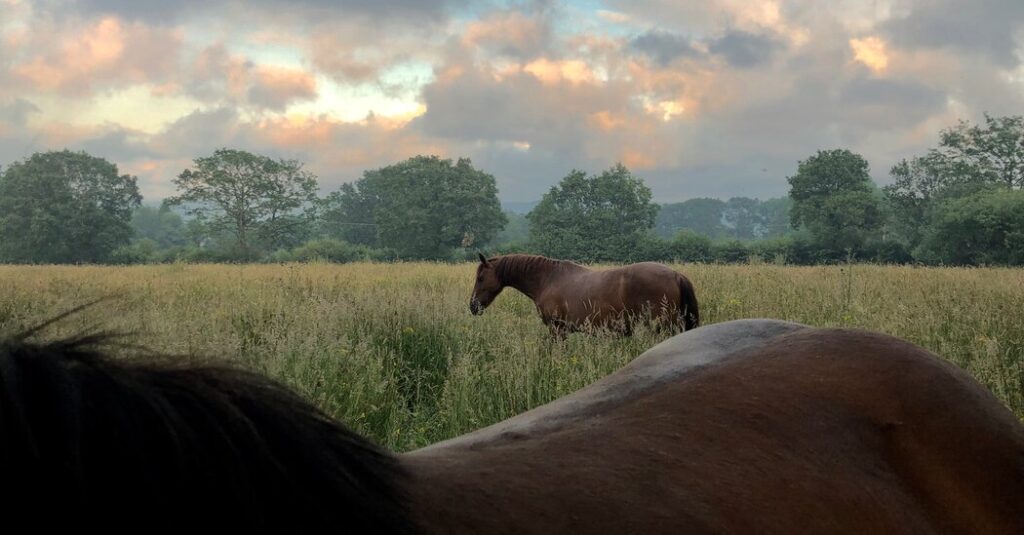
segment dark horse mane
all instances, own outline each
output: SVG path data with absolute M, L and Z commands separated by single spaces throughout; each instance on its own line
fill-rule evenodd
M 522 276 L 530 275 L 542 270 L 546 272 L 555 269 L 584 269 L 583 266 L 570 261 L 553 259 L 542 256 L 525 254 L 510 254 L 492 258 L 488 261 L 493 262 L 495 271 L 500 281 L 504 284 L 512 284 L 518 281 Z
M 4 525 L 43 528 L 65 525 L 96 527 L 115 532 L 176 532 L 226 530 L 233 532 L 338 532 L 413 533 L 403 489 L 406 476 L 395 457 L 337 423 L 280 384 L 248 372 L 228 367 L 185 367 L 154 358 L 125 360 L 105 356 L 106 336 L 87 336 L 44 343 L 27 342 L 24 335 L 0 340 L 0 472 L 5 488 Z

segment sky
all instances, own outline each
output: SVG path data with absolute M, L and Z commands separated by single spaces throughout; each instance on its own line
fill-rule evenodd
M 409 0 L 183 0 L 0 0 L 0 166 L 44 150 L 83 150 L 116 163 L 122 172 L 136 175 L 147 202 L 175 194 L 172 180 L 196 159 L 225 146 L 303 162 L 319 179 L 323 195 L 371 170 L 420 154 L 471 158 L 475 166 L 495 175 L 503 202 L 534 201 L 574 168 L 598 173 L 620 161 L 650 186 L 656 202 L 674 202 L 697 197 L 784 196 L 798 162 L 821 149 L 848 148 L 868 158 L 874 180 L 887 184 L 891 165 L 935 146 L 940 131 L 961 121 L 1024 112 L 1024 1 L 1018 0 L 602 0 L 545 1 Z

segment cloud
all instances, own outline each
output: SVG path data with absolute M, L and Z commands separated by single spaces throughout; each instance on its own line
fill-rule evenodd
M 6 102 L 0 101 L 0 122 L 5 122 L 19 127 L 25 125 L 29 116 L 40 111 L 39 107 L 24 98 L 18 97 Z
M 184 17 L 199 16 L 212 10 L 247 12 L 258 10 L 267 14 L 278 14 L 299 15 L 309 20 L 321 20 L 325 18 L 342 19 L 355 16 L 379 18 L 401 18 L 410 20 L 423 19 L 432 20 L 446 17 L 450 11 L 467 4 L 460 0 L 240 0 L 80 0 L 70 5 L 80 13 L 90 15 L 113 15 L 157 24 L 178 21 Z M 67 7 L 65 2 L 50 2 L 62 8 Z
M 886 43 L 878 37 L 873 36 L 869 36 L 861 39 L 855 38 L 851 38 L 849 42 L 855 56 L 855 60 L 860 62 L 875 72 L 879 72 L 883 71 L 888 67 L 889 61 Z
M 729 30 L 723 36 L 709 40 L 708 49 L 712 54 L 721 55 L 730 65 L 740 68 L 748 68 L 757 66 L 770 60 L 785 45 L 781 41 L 774 37 L 762 34 L 755 34 L 737 30 Z
M 470 23 L 462 34 L 462 40 L 467 46 L 484 48 L 495 54 L 523 59 L 534 57 L 543 53 L 551 44 L 552 30 L 545 16 L 511 10 L 494 12 L 485 18 Z
M 314 74 L 299 68 L 268 64 L 258 64 L 244 56 L 230 53 L 222 42 L 205 48 L 196 55 L 189 69 L 183 76 L 185 83 L 168 90 L 172 92 L 183 92 L 209 104 L 231 104 L 256 110 L 284 112 L 292 103 L 315 99 L 318 94 L 318 85 Z
M 662 202 L 698 196 L 782 195 L 798 161 L 823 148 L 846 147 L 865 154 L 880 181 L 893 161 L 916 154 L 935 144 L 939 130 L 961 118 L 979 120 L 983 111 L 1006 115 L 1024 109 L 1024 68 L 1020 64 L 1024 3 L 1006 0 L 988 0 L 962 5 L 951 0 L 847 1 L 824 6 L 815 0 L 712 0 L 705 2 L 615 0 L 593 3 L 446 1 L 270 1 L 45 0 L 0 2 L 0 163 L 40 150 L 68 147 L 94 151 L 138 175 L 149 198 L 172 194 L 170 181 L 195 158 L 226 146 L 305 161 L 328 191 L 370 169 L 422 153 L 468 158 L 497 177 L 503 199 L 534 200 L 574 167 L 596 172 L 621 160 L 645 179 Z
M 314 99 L 317 95 L 317 85 L 314 77 L 307 72 L 297 69 L 269 66 L 258 66 L 253 73 L 253 82 L 248 92 L 248 100 L 252 104 L 266 109 L 284 111 L 291 102 Z
M 116 18 L 106 17 L 83 25 L 59 24 L 40 22 L 26 42 L 14 54 L 9 66 L 12 83 L 36 91 L 52 91 L 69 95 L 85 95 L 100 89 L 143 83 L 159 83 L 171 78 L 176 73 L 176 57 L 182 43 L 182 34 L 176 30 L 152 28 L 141 23 L 126 23 Z
M 1019 54 L 1021 33 L 1024 28 L 1024 3 L 1017 0 L 979 0 L 968 2 L 953 0 L 914 0 L 902 16 L 895 17 L 882 25 L 882 29 L 891 41 L 901 47 L 924 48 L 952 48 L 986 57 L 1004 69 L 1020 65 L 1022 59 Z
M 700 57 L 703 53 L 692 45 L 689 39 L 681 35 L 670 32 L 658 30 L 650 30 L 632 39 L 629 44 L 630 48 L 646 55 L 663 67 L 682 57 Z

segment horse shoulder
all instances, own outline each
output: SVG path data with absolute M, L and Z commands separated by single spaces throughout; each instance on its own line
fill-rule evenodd
M 651 348 L 618 371 L 574 393 L 504 421 L 468 434 L 418 450 L 423 453 L 444 448 L 456 448 L 503 442 L 508 437 L 536 437 L 588 418 L 595 412 L 626 402 L 651 390 L 659 388 L 694 369 L 720 361 L 729 356 L 758 345 L 777 336 L 807 327 L 800 324 L 774 320 L 739 320 L 731 322 L 707 326 L 677 335 Z

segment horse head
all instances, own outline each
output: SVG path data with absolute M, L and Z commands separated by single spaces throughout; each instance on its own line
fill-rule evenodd
M 496 268 L 496 264 L 487 259 L 482 253 L 478 253 L 480 263 L 477 267 L 475 283 L 470 301 L 470 309 L 473 315 L 480 315 L 493 301 L 500 293 L 504 287 L 503 281 L 498 275 Z

